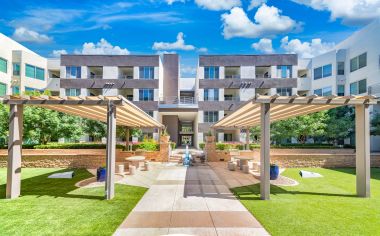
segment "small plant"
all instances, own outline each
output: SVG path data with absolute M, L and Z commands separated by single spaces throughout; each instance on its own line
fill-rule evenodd
M 170 142 L 171 149 L 175 149 L 176 147 L 176 143 L 174 142 Z
M 200 149 L 204 150 L 205 146 L 205 143 L 200 143 L 199 146 Z
M 169 136 L 169 134 L 167 130 L 167 128 L 165 125 L 162 131 L 161 136 Z
M 212 131 L 210 129 L 206 134 L 206 136 L 211 137 L 209 136 L 213 136 Z

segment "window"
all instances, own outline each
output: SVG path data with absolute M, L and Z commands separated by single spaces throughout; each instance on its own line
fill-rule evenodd
M 292 88 L 277 88 L 277 94 L 281 95 L 282 96 L 292 96 Z
M 232 138 L 232 134 L 226 134 L 225 132 L 224 137 L 224 141 L 227 142 L 232 142 L 233 141 Z
M 314 90 L 314 94 L 320 96 L 327 96 L 332 95 L 332 87 L 330 86 L 328 87 L 326 87 L 319 89 Z
M 292 78 L 292 66 L 286 65 L 279 65 L 281 66 L 277 66 L 277 74 L 279 78 Z
M 212 66 L 210 67 L 204 67 L 204 78 L 207 79 L 213 80 L 215 79 L 219 79 L 219 67 Z
M 20 90 L 19 86 L 13 86 L 12 89 L 12 94 L 15 95 L 19 95 L 20 94 Z
M 43 93 L 44 91 L 45 90 L 40 90 L 35 88 L 29 87 L 25 87 L 25 91 L 28 92 L 38 92 Z
M 340 96 L 344 96 L 345 94 L 345 85 L 337 85 L 337 95 Z
M 328 77 L 332 75 L 332 64 L 327 64 L 329 65 L 325 65 L 321 67 L 315 68 L 314 69 L 314 80 L 317 80 L 323 78 Z
M 0 83 L 0 96 L 5 96 L 7 92 L 7 85 L 2 83 Z
M 142 101 L 153 101 L 154 99 L 154 90 L 152 89 L 140 89 L 139 92 L 139 100 Z
M 219 89 L 204 89 L 204 101 L 218 101 L 219 99 Z
M 13 63 L 13 75 L 15 76 L 19 76 L 20 74 L 20 63 Z
M 350 84 L 350 93 L 351 95 L 355 95 L 365 93 L 367 92 L 367 83 L 366 79 L 362 79 L 364 80 L 357 81 Z
M 7 73 L 7 60 L 3 58 L 0 57 L 0 71 L 6 73 Z
M 213 123 L 218 121 L 218 115 L 219 117 L 218 111 L 204 111 L 204 122 L 207 123 Z
M 27 64 L 26 63 L 25 76 L 27 77 L 36 79 L 40 80 L 44 80 L 45 70 L 41 68 L 37 67 Z
M 345 62 L 338 62 L 337 65 L 337 75 L 344 75 L 345 73 Z
M 153 111 L 145 111 L 149 116 L 153 117 L 154 113 Z
M 127 100 L 132 101 L 133 101 L 133 95 L 128 95 L 126 96 Z
M 81 78 L 81 67 L 71 66 L 66 66 L 66 78 Z
M 154 67 L 140 67 L 139 70 L 139 78 L 142 79 L 154 79 Z
M 71 89 L 67 89 L 65 90 L 66 96 L 80 96 L 80 89 L 76 89 L 70 88 Z
M 364 53 L 360 55 L 351 59 L 350 62 L 350 72 L 353 72 L 366 66 L 367 64 L 367 53 Z

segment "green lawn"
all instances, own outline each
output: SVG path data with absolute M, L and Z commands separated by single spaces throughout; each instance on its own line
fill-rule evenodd
M 298 173 L 300 169 L 287 169 L 283 174 L 300 182 L 299 186 L 286 187 L 271 186 L 271 201 L 265 201 L 259 200 L 259 185 L 254 185 L 236 188 L 233 191 L 250 212 L 255 216 L 272 235 L 380 235 L 380 169 L 372 169 L 371 174 L 371 199 L 359 198 L 355 196 L 355 169 L 329 169 L 315 168 L 311 169 L 305 168 L 305 170 L 315 171 L 322 174 L 324 178 L 306 179 L 301 179 Z
M 104 191 L 104 187 L 81 189 L 75 187 L 74 184 L 83 179 L 91 177 L 91 174 L 85 170 L 75 170 L 75 177 L 72 179 L 48 179 L 47 176 L 54 172 L 63 171 L 62 169 L 22 168 L 22 176 L 21 197 L 17 199 L 11 200 L 5 199 L 6 169 L 0 168 L 0 235 L 111 235 L 117 228 L 137 203 L 147 190 L 144 188 L 116 184 L 116 197 L 109 201 L 103 200 Z

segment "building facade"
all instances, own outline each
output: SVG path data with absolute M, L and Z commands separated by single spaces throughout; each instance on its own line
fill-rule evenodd
M 0 96 L 10 94 L 20 94 L 26 91 L 50 89 L 54 95 L 69 96 L 93 96 L 102 95 L 109 96 L 122 95 L 131 101 L 160 122 L 166 125 L 173 141 L 180 145 L 197 146 L 204 141 L 205 134 L 210 130 L 210 126 L 256 95 L 296 95 L 305 96 L 314 94 L 325 96 L 334 94 L 342 96 L 371 94 L 380 97 L 380 48 L 378 44 L 380 40 L 380 20 L 376 20 L 337 45 L 333 50 L 310 59 L 299 59 L 296 54 L 251 55 L 199 55 L 195 78 L 180 78 L 180 59 L 177 54 L 151 55 L 63 55 L 58 59 L 47 59 L 38 55 L 9 38 L 0 33 Z M 245 142 L 246 130 L 226 129 L 216 130 L 217 141 L 236 141 Z M 371 150 L 380 150 L 380 136 L 371 136 Z M 158 130 L 143 129 L 144 135 L 157 139 L 159 134 Z M 380 111 L 380 105 L 371 107 L 371 116 Z

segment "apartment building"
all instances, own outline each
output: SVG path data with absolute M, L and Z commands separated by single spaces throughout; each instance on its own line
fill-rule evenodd
M 277 54 L 273 55 L 205 55 L 199 57 L 199 66 L 197 72 L 197 78 L 199 82 L 198 91 L 199 110 L 198 113 L 198 141 L 203 142 L 205 134 L 210 130 L 210 126 L 225 116 L 231 113 L 246 101 L 252 99 L 256 94 L 267 95 L 277 94 L 286 95 L 291 95 L 297 93 L 297 85 L 298 59 L 296 54 Z M 217 134 L 217 141 L 244 141 L 246 134 L 244 130 L 230 129 L 216 130 Z

